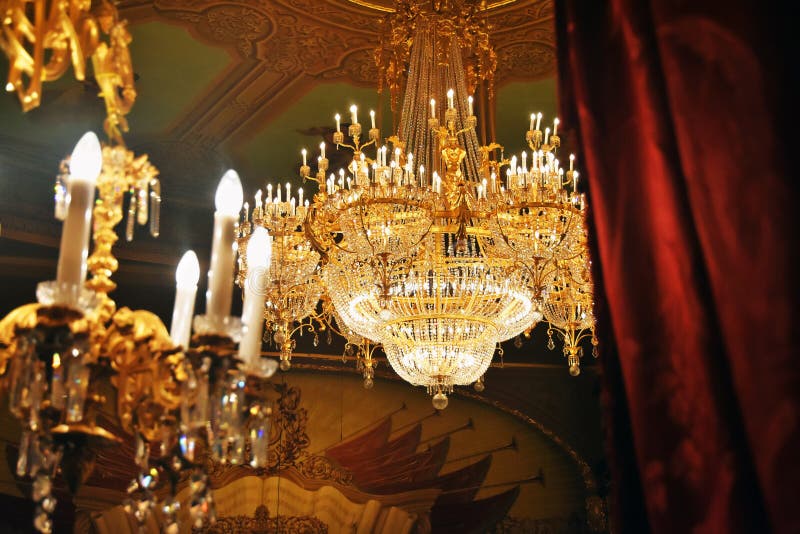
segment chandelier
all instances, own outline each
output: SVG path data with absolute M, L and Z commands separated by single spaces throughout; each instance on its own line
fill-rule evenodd
M 530 150 L 510 159 L 496 158 L 499 145 L 480 146 L 475 131 L 477 122 L 469 89 L 475 70 L 461 65 L 466 35 L 485 27 L 478 11 L 470 12 L 461 25 L 453 14 L 469 8 L 457 2 L 424 8 L 422 4 L 404 3 L 390 22 L 392 45 L 385 31 L 376 59 L 393 92 L 399 87 L 399 63 L 410 60 L 398 134 L 383 141 L 372 111 L 365 136 L 356 105 L 351 106 L 349 125 L 336 113 L 335 148 L 352 152 L 352 160 L 346 167 L 330 173 L 325 143 L 321 143 L 316 172 L 311 171 L 304 148 L 301 178 L 317 182 L 319 190 L 301 214 L 307 242 L 320 254 L 319 277 L 333 309 L 324 319 L 357 343 L 381 345 L 393 369 L 409 383 L 426 387 L 438 409 L 444 408 L 453 386 L 472 384 L 483 388 L 482 378 L 500 342 L 530 331 L 540 320 L 547 320 L 551 347 L 553 334 L 561 335 L 571 374 L 579 373 L 580 341 L 593 334 L 592 291 L 588 276 L 584 226 L 585 198 L 577 192 L 578 175 L 572 155 L 566 170 L 558 161 L 558 121 L 541 131 L 541 114 L 533 115 L 525 138 Z M 490 70 L 492 54 L 484 52 L 479 64 Z M 292 232 L 297 233 L 299 220 L 292 220 Z M 446 106 L 436 103 L 445 94 Z
M 448 40 L 450 65 L 438 63 L 437 47 L 442 44 L 430 22 L 418 21 L 398 135 L 381 147 L 373 113 L 367 141 L 362 144 L 356 106 L 351 107 L 351 120 L 345 137 L 338 115 L 334 143 L 353 152 L 351 165 L 326 177 L 327 161 L 323 152 L 315 178 L 320 187 L 306 219 L 307 232 L 326 260 L 321 272 L 326 291 L 344 325 L 357 334 L 382 345 L 392 367 L 407 382 L 427 387 L 437 408 L 444 408 L 453 386 L 476 383 L 488 368 L 497 345 L 531 327 L 542 318 L 540 295 L 529 272 L 512 254 L 489 255 L 493 243 L 501 242 L 496 206 L 500 191 L 496 176 L 501 162 L 488 160 L 488 147 L 481 151 L 476 137 L 472 98 L 468 97 L 457 39 Z M 438 107 L 430 95 L 447 87 L 447 105 Z M 309 166 L 300 168 L 304 178 L 311 178 Z M 367 147 L 375 157 L 366 157 Z
M 296 197 L 292 196 L 291 185 L 287 182 L 284 197 L 280 185 L 275 188 L 275 196 L 271 183 L 267 187 L 266 198 L 261 190 L 256 194 L 254 207 L 251 217 L 247 212 L 249 208 L 245 205 L 239 240 L 239 273 L 237 281 L 246 290 L 262 296 L 253 308 L 246 307 L 243 316 L 253 316 L 253 321 L 266 320 L 267 342 L 275 344 L 279 350 L 280 368 L 287 371 L 291 365 L 291 355 L 296 345 L 295 334 L 301 334 L 305 331 L 314 333 L 314 344 L 318 346 L 318 335 L 315 330 L 326 328 L 325 313 L 317 313 L 317 307 L 323 292 L 319 271 L 320 256 L 304 233 L 303 225 L 309 206 L 308 200 L 304 201 L 302 188 L 298 189 Z M 251 261 L 252 255 L 262 253 L 262 246 L 251 241 L 259 229 L 267 231 L 270 237 L 271 260 L 269 264 L 260 266 Z M 261 340 L 254 337 L 255 344 L 250 350 L 260 350 Z

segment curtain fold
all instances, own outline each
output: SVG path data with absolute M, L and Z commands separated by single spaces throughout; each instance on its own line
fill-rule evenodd
M 789 25 L 778 10 L 744 2 L 712 2 L 610 0 L 606 2 L 566 0 L 556 3 L 562 124 L 575 126 L 590 190 L 592 247 L 601 267 L 596 274 L 606 302 L 598 311 L 615 490 L 614 509 L 619 532 L 800 532 L 800 517 L 791 506 L 800 469 L 791 452 L 800 450 L 800 375 L 795 360 L 792 319 L 798 316 L 798 285 L 792 274 L 798 255 L 795 203 L 797 185 L 790 173 L 789 114 L 796 81 L 789 62 L 781 61 L 781 30 Z

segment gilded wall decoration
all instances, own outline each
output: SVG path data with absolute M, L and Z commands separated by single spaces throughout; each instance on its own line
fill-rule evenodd
M 220 517 L 214 525 L 191 529 L 194 534 L 237 534 L 246 532 L 254 534 L 264 534 L 280 532 L 303 534 L 328 534 L 328 528 L 323 522 L 312 516 L 289 516 L 275 515 L 271 517 L 266 506 L 262 505 L 255 510 L 254 516 L 240 516 Z

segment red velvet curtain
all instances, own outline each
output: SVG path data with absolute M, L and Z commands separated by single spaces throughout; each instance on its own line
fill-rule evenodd
M 597 266 L 599 320 L 614 487 L 612 510 L 619 532 L 800 532 L 800 516 L 796 502 L 800 473 L 800 381 L 793 319 L 798 318 L 798 284 L 791 274 L 798 258 L 796 220 L 797 186 L 789 165 L 797 83 L 796 60 L 783 58 L 794 32 L 787 6 L 743 1 L 627 0 L 563 0 L 556 3 L 562 124 L 575 127 L 589 189 L 591 239 Z

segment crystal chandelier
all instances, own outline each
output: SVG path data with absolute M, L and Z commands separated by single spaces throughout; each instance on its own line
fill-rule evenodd
M 247 308 L 243 314 L 265 319 L 268 341 L 276 345 L 280 353 L 280 368 L 287 371 L 291 365 L 291 356 L 296 344 L 294 334 L 301 334 L 305 331 L 314 333 L 315 344 L 319 344 L 316 329 L 325 329 L 324 314 L 317 314 L 317 307 L 323 292 L 322 283 L 318 271 L 320 256 L 304 233 L 303 224 L 310 205 L 307 199 L 304 204 L 302 187 L 297 192 L 297 197 L 292 196 L 291 185 L 287 183 L 284 199 L 280 185 L 276 189 L 273 197 L 273 185 L 268 185 L 265 199 L 261 190 L 256 194 L 253 212 L 249 219 L 246 204 L 243 220 L 240 226 L 238 283 L 247 291 L 259 294 L 263 298 L 252 310 Z M 271 259 L 269 266 L 259 267 L 249 260 L 251 249 L 257 253 L 261 253 L 261 247 L 250 243 L 259 228 L 267 230 L 270 237 Z M 260 338 L 256 348 L 260 350 Z
M 408 382 L 428 388 L 437 407 L 442 409 L 453 386 L 475 383 L 487 370 L 497 344 L 522 332 L 541 319 L 541 306 L 531 288 L 530 274 L 513 257 L 489 256 L 487 243 L 501 239 L 494 233 L 498 162 L 478 159 L 481 152 L 474 129 L 477 122 L 467 92 L 457 40 L 449 40 L 450 65 L 438 64 L 436 32 L 420 20 L 412 54 L 398 137 L 390 138 L 391 147 L 378 147 L 379 133 L 373 122 L 367 143 L 360 144 L 361 127 L 353 106 L 346 139 L 338 119 L 334 142 L 353 151 L 353 160 L 346 171 L 326 177 L 327 163 L 322 154 L 316 178 L 320 188 L 307 220 L 308 233 L 327 259 L 321 274 L 332 303 L 347 328 L 382 345 L 393 368 Z M 430 94 L 449 86 L 446 107 L 438 109 Z M 375 145 L 375 158 L 367 158 L 364 148 Z M 304 164 L 300 172 L 309 179 L 310 171 Z M 488 183 L 493 169 L 496 176 Z
M 121 172 L 123 163 L 107 156 L 128 153 L 102 147 L 94 134 L 88 133 L 80 140 L 67 164 L 62 165 L 63 198 L 56 193 L 57 214 L 64 220 L 56 281 L 39 283 L 36 303 L 17 308 L 0 321 L 0 385 L 9 395 L 9 409 L 23 426 L 16 475 L 32 479 L 36 531 L 52 532 L 51 516 L 57 504 L 52 492 L 55 474 L 59 471 L 74 494 L 89 474 L 97 451 L 133 436 L 138 477 L 131 481 L 125 507 L 142 527 L 159 503 L 168 533 L 176 531 L 180 505 L 174 496 L 180 479 L 189 478 L 189 516 L 196 526 L 213 516 L 213 500 L 206 476 L 205 457 L 220 463 L 266 465 L 271 403 L 263 394 L 264 381 L 276 371 L 278 362 L 260 357 L 261 319 L 230 317 L 235 263 L 235 242 L 243 189 L 234 171 L 225 174 L 218 187 L 206 314 L 192 318 L 200 267 L 192 251 L 178 265 L 176 300 L 170 332 L 152 312 L 117 307 L 108 294 L 116 285 L 109 279 L 118 266 L 111 250 L 116 238 L 113 229 L 122 219 L 124 193 L 130 189 L 128 226 L 149 221 L 156 234 L 160 196 L 145 157 Z M 270 265 L 269 237 L 263 229 L 253 234 L 250 261 L 255 267 Z M 121 431 L 111 431 L 97 423 L 100 413 L 114 415 Z M 93 225 L 94 253 L 88 256 L 90 230 Z M 253 280 L 247 287 L 260 287 L 264 280 Z M 251 277 L 268 276 L 257 267 Z M 260 296 L 245 290 L 246 301 Z

